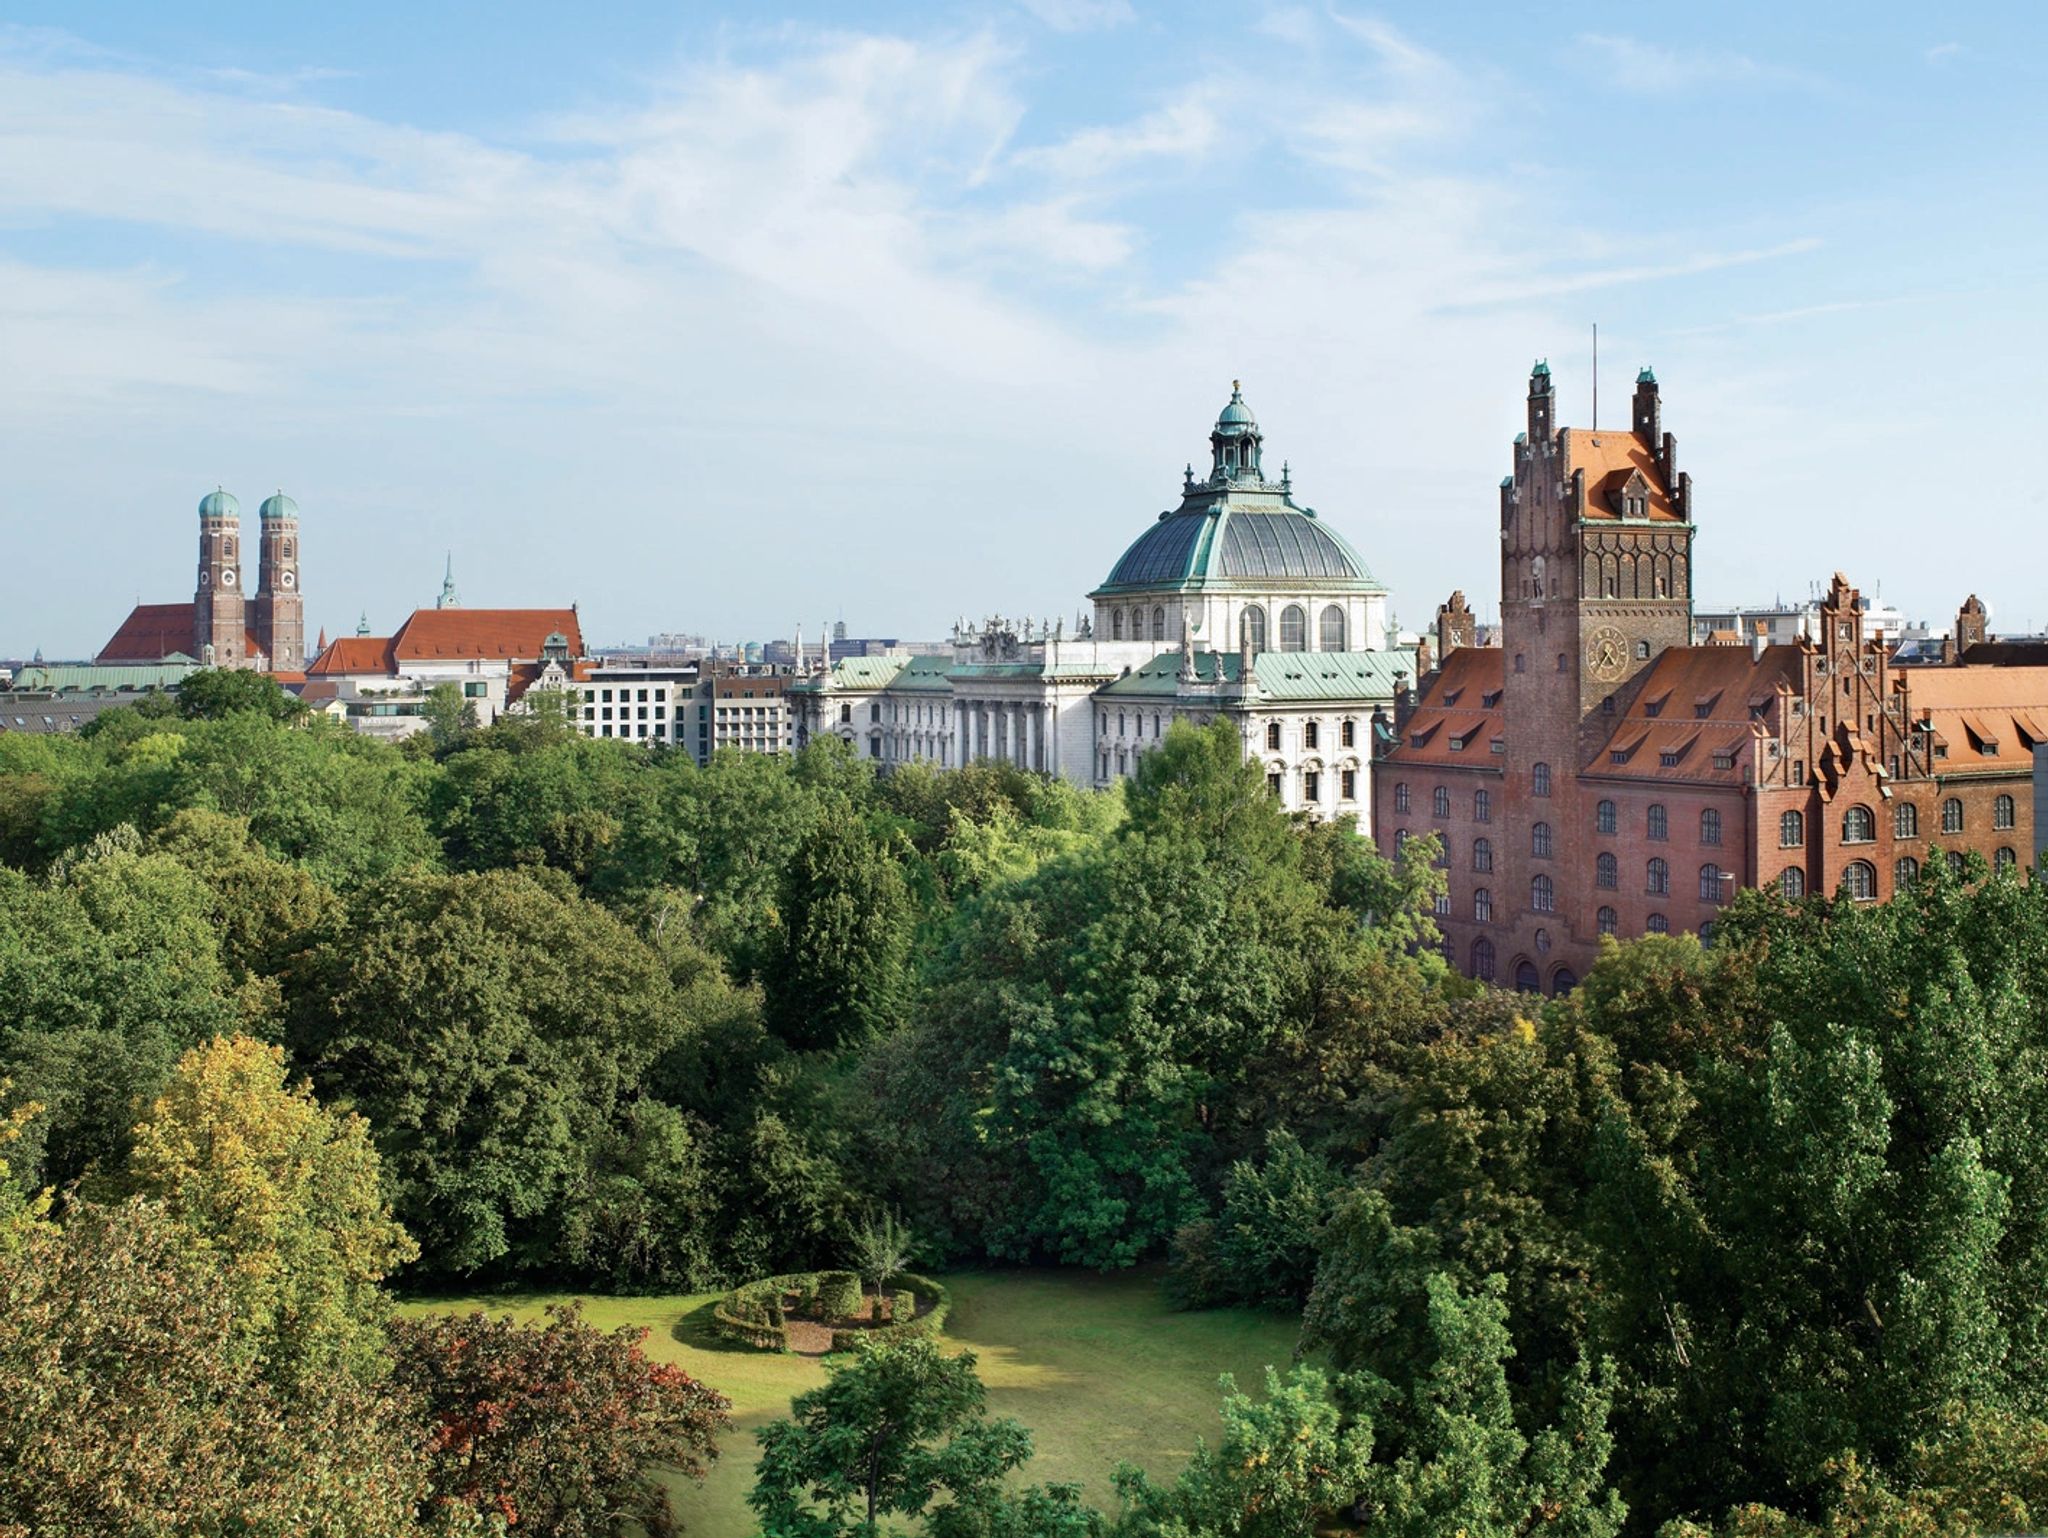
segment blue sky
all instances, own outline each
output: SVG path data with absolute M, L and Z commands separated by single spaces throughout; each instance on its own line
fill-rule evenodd
M 931 7 L 608 5 L 595 20 L 560 5 L 66 4 L 0 8 L 0 508 L 15 575 L 0 613 L 0 652 L 88 653 L 135 600 L 190 593 L 196 499 L 219 482 L 253 506 L 278 485 L 302 503 L 310 623 L 387 628 L 436 591 L 446 549 L 470 603 L 577 603 L 599 642 L 671 628 L 756 637 L 843 616 L 856 634 L 936 635 L 958 614 L 1069 612 L 1175 492 L 1236 376 L 1305 499 L 1358 546 L 1413 627 L 1455 586 L 1488 608 L 1497 582 L 1496 504 L 1532 358 L 1550 358 L 1571 422 L 1590 417 L 1589 326 L 1600 323 L 1604 421 L 1622 422 L 1636 367 L 1653 362 L 1696 490 L 1703 602 L 1790 596 L 1835 570 L 1938 622 L 1974 589 L 2006 630 L 2046 627 L 2042 404 L 2048 400 L 2048 24 L 2037 6 L 1316 6 L 1068 0 Z

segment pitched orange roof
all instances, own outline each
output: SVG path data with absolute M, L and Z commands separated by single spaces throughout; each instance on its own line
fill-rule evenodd
M 136 605 L 94 660 L 100 665 L 153 663 L 175 654 L 195 656 L 195 604 L 188 602 Z
M 2048 714 L 2048 666 L 1978 666 L 1917 667 L 1905 672 L 1910 718 L 1930 723 L 1947 753 L 1936 763 L 1940 773 L 1979 770 L 2009 773 L 2031 771 L 2030 743 L 2041 741 L 2040 723 Z
M 567 638 L 570 657 L 583 656 L 584 650 L 578 615 L 574 609 L 418 609 L 399 629 L 391 641 L 393 656 L 401 662 L 470 658 L 539 659 L 547 636 L 557 632 Z
M 1407 764 L 1440 764 L 1479 768 L 1497 767 L 1491 751 L 1493 737 L 1499 733 L 1501 717 L 1498 702 L 1504 675 L 1504 653 L 1497 647 L 1459 647 L 1446 656 L 1437 672 L 1424 686 L 1415 709 L 1401 729 L 1399 742 L 1390 750 L 1389 760 Z
M 1586 517 L 1590 519 L 1620 519 L 1623 490 L 1637 473 L 1642 476 L 1647 494 L 1647 516 L 1654 521 L 1683 521 L 1660 477 L 1654 454 L 1632 430 L 1564 429 L 1566 454 L 1565 475 L 1584 469 L 1586 484 Z
M 1780 681 L 1797 687 L 1802 677 L 1799 647 L 1787 644 L 1767 647 L 1758 658 L 1745 646 L 1714 645 L 1667 648 L 1653 663 L 1608 738 L 1584 769 L 1589 776 L 1649 777 L 1740 784 L 1753 750 L 1752 722 L 1756 708 L 1773 699 Z
M 345 636 L 334 639 L 307 669 L 308 675 L 315 678 L 342 675 L 371 675 L 388 676 L 394 672 L 391 638 Z

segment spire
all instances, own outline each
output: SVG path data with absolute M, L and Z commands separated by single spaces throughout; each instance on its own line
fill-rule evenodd
M 458 607 L 460 603 L 452 574 L 452 550 L 447 553 L 446 563 L 444 567 L 444 580 L 435 607 L 439 609 L 448 609 Z
M 355 634 L 359 637 L 367 637 L 372 633 L 367 618 L 366 608 L 361 614 Z
M 328 640 L 323 625 L 319 630 L 316 642 L 316 655 L 324 652 L 328 646 Z

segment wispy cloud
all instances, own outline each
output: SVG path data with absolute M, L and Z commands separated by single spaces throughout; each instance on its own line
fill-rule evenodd
M 1135 19 L 1136 12 L 1128 0 L 1016 0 L 1021 7 L 1045 25 L 1058 32 L 1069 33 L 1099 30 L 1123 25 Z
M 1925 57 L 1929 63 L 1938 64 L 1959 56 L 1967 51 L 1961 42 L 1951 41 L 1933 46 L 1926 50 Z
M 1821 84 L 1820 78 L 1804 70 L 1762 60 L 1731 50 L 1680 48 L 1613 34 L 1581 33 L 1570 50 L 1574 59 L 1611 89 L 1646 95 L 1665 95 L 1712 87 L 1739 86 L 1811 86 Z

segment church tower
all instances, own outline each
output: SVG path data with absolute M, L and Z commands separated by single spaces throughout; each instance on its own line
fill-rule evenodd
M 203 665 L 234 669 L 248 665 L 244 601 L 241 580 L 239 541 L 239 505 L 237 499 L 218 488 L 199 503 L 200 531 L 199 565 L 194 603 L 194 654 Z
M 303 630 L 303 601 L 299 583 L 299 512 L 296 502 L 279 491 L 260 505 L 260 558 L 259 585 L 255 603 L 255 635 L 272 671 L 289 672 L 305 668 L 307 661 Z

